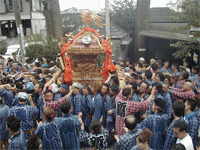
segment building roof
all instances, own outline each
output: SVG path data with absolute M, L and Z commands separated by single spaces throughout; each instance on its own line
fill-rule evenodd
M 119 39 L 123 38 L 128 35 L 128 33 L 120 27 L 117 25 L 113 23 L 111 23 L 110 26 L 110 31 L 112 38 L 113 40 L 113 38 L 115 39 Z M 103 28 L 96 26 L 92 23 L 90 24 L 90 28 L 92 28 L 98 31 L 98 33 L 102 36 L 103 34 L 105 38 L 106 34 L 105 27 Z M 76 30 L 73 31 L 74 36 L 75 35 L 79 33 L 82 27 L 83 26 L 79 26 Z
M 140 35 L 148 37 L 158 38 L 161 39 L 172 40 L 185 41 L 189 41 L 190 39 L 190 37 L 184 34 L 174 32 L 170 32 L 157 30 L 144 30 L 140 32 Z
M 154 7 L 156 8 L 151 8 L 150 11 L 149 17 L 150 23 L 171 23 L 175 22 L 171 19 L 169 18 L 174 15 L 172 13 L 173 10 L 169 9 L 171 8 L 165 7 Z M 181 23 L 183 22 L 187 22 L 185 21 L 177 21 Z

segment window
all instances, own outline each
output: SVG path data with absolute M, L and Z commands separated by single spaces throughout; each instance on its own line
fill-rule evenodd
M 0 0 L 0 13 L 5 13 L 6 11 L 6 4 L 4 0 Z
M 14 11 L 13 1 L 12 3 L 13 0 L 6 0 L 7 10 L 10 11 Z M 17 0 L 19 9 L 19 11 L 22 11 L 22 0 Z
M 42 0 L 34 0 L 35 4 L 35 5 L 32 6 L 34 7 L 33 10 L 38 11 L 42 11 L 43 9 L 43 7 Z

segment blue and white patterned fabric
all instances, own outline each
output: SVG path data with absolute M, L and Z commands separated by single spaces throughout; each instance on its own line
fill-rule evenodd
M 56 93 L 54 96 L 54 101 L 56 101 L 63 97 L 64 96 L 60 93 Z M 57 109 L 56 111 L 57 117 L 61 117 L 62 116 L 62 112 L 61 109 Z
M 200 109 L 199 107 L 196 111 L 195 109 L 195 114 L 197 121 L 198 119 L 198 124 L 200 127 Z
M 163 66 L 159 71 L 160 72 L 162 72 L 164 74 L 171 74 L 171 70 L 172 69 L 168 68 L 165 70 Z
M 94 111 L 92 119 L 100 120 L 102 114 L 103 108 L 103 100 L 101 94 L 97 93 L 95 96 L 94 100 L 95 104 Z
M 196 144 L 198 136 L 198 132 L 199 126 L 198 121 L 195 115 L 195 112 L 190 113 L 187 117 L 186 115 L 184 118 L 184 119 L 187 125 L 187 132 L 191 137 L 195 148 L 196 146 Z
M 130 150 L 141 150 L 136 146 L 135 146 Z M 154 150 L 150 148 L 149 148 L 148 150 Z
M 42 120 L 43 114 L 43 109 L 44 103 L 43 105 L 42 93 L 38 98 L 37 103 L 38 101 L 37 106 L 38 110 L 39 108 L 39 116 L 40 120 Z
M 170 118 L 171 118 L 172 112 L 172 101 L 170 93 L 167 91 L 167 92 L 163 94 L 163 97 L 166 103 L 166 107 L 164 111 L 164 113 L 168 115 L 169 117 Z
M 3 140 L 8 139 L 9 132 L 8 131 L 6 128 L 6 119 L 9 115 L 10 111 L 9 112 L 9 107 L 6 105 L 0 105 L 0 141 L 5 141 Z
M 78 119 L 78 117 L 77 115 L 68 114 L 64 115 L 65 116 L 59 118 L 59 121 L 60 131 L 63 147 L 65 149 L 69 149 L 78 150 L 80 149 L 79 132 L 80 127 L 80 123 Z
M 139 102 L 138 97 L 136 93 L 133 93 L 132 98 L 131 96 L 130 101 L 134 101 L 138 102 L 138 100 Z
M 129 150 L 134 146 L 136 145 L 136 139 L 137 135 L 138 135 L 143 131 L 140 129 L 137 130 L 137 129 L 134 131 L 130 131 L 121 136 L 120 137 L 120 141 L 118 142 L 116 142 L 114 149 L 117 150 Z
M 74 115 L 78 115 L 79 112 L 81 112 L 82 104 L 82 97 L 83 97 L 80 91 L 79 93 L 75 95 L 71 95 L 69 99 L 68 99 L 71 103 L 72 107 L 73 111 L 72 109 Z
M 112 109 L 112 102 L 109 94 L 106 94 L 106 95 L 103 101 L 103 122 L 102 120 L 103 127 L 109 131 L 112 131 L 114 127 L 113 124 L 113 116 L 108 114 L 107 112 Z
M 163 150 L 169 150 L 170 149 L 172 145 L 176 144 L 176 140 L 177 140 L 175 135 L 173 131 L 173 126 L 176 122 L 185 120 L 183 118 L 179 118 L 181 119 L 175 120 L 169 125 L 169 126 L 167 130 L 167 135 L 166 133 L 165 141 L 164 145 Z
M 150 80 L 148 79 L 144 82 L 147 82 L 151 87 L 153 83 L 151 80 Z
M 96 147 L 96 149 L 101 150 L 105 150 L 107 148 L 108 142 L 107 143 L 109 134 L 108 131 L 105 129 L 104 129 L 98 134 L 88 133 L 84 130 L 81 130 L 80 135 L 80 141 L 86 143 L 87 147 L 86 148 L 88 149 Z
M 151 138 L 150 143 L 150 147 L 154 150 L 161 150 L 163 148 L 164 140 L 165 132 L 168 119 L 168 115 L 161 113 L 163 112 L 159 112 L 157 113 L 152 115 L 146 116 L 148 117 L 144 119 L 137 127 L 138 128 L 142 128 L 140 129 L 146 128 L 150 129 L 153 134 L 153 136 Z
M 9 142 L 9 148 L 7 149 L 12 150 L 26 150 L 26 140 L 25 140 L 23 131 L 20 130 L 19 133 L 13 136 L 11 136 L 11 137 L 8 142 Z
M 179 76 L 180 76 L 180 72 L 178 72 L 178 71 L 174 73 L 172 70 L 172 75 Z
M 83 96 L 82 103 L 82 118 L 84 125 L 85 126 L 89 126 L 92 120 L 92 116 L 94 112 L 94 105 L 95 103 L 92 99 L 92 95 L 90 94 L 86 95 L 88 96 Z
M 14 106 L 18 103 L 17 99 L 14 94 L 11 90 L 6 90 L 8 89 L 4 88 L 0 90 L 0 94 L 4 100 L 5 104 L 9 106 L 10 107 Z
M 191 81 L 192 82 L 197 79 L 198 75 L 196 74 L 194 74 L 190 73 L 189 78 Z
M 36 131 L 35 132 L 36 135 L 41 139 L 42 139 L 42 149 L 47 150 L 59 150 L 63 149 L 61 147 L 61 140 L 59 131 L 59 127 L 60 129 L 58 121 L 55 119 L 50 122 L 45 121 L 44 123 L 37 127 Z
M 35 127 L 35 123 L 37 119 L 38 112 L 39 112 L 36 106 L 32 106 L 23 104 L 19 104 L 15 106 L 13 106 L 10 110 L 10 115 L 12 115 L 16 117 L 21 121 L 20 124 L 20 129 L 23 131 L 28 131 Z M 30 133 L 26 133 L 25 135 L 25 139 L 28 139 L 30 137 Z

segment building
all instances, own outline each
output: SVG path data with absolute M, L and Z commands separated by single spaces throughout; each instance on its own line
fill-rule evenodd
M 43 8 L 42 1 L 43 0 L 30 0 L 30 2 L 28 2 L 25 0 L 18 0 L 19 8 L 21 16 L 22 23 L 25 35 L 35 34 L 44 36 L 46 35 L 45 26 L 45 19 L 42 13 Z M 14 37 L 17 35 L 17 31 L 15 22 L 15 18 L 13 4 L 12 0 L 1 0 L 0 3 L 0 36 Z

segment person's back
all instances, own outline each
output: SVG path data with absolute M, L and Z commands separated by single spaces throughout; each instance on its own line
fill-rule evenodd
M 61 140 L 59 130 L 59 124 L 57 120 L 55 119 L 53 119 L 55 115 L 55 113 L 53 109 L 49 107 L 47 107 L 44 111 L 44 116 L 46 117 L 47 121 L 38 126 L 35 132 L 36 135 L 41 139 L 42 139 L 42 149 L 47 150 L 51 149 L 55 149 L 57 150 L 61 149 Z
M 80 124 L 78 118 L 78 116 L 74 115 L 71 114 L 72 109 L 71 107 L 71 103 L 69 101 L 64 103 L 61 106 L 61 110 L 64 115 L 62 115 L 64 116 L 59 118 L 59 122 L 61 138 L 64 150 L 65 149 L 80 149 L 79 132 Z
M 138 128 L 142 128 L 142 129 L 146 127 L 146 128 L 150 129 L 153 134 L 153 136 L 151 138 L 150 147 L 153 149 L 161 149 L 163 148 L 163 144 L 164 142 L 163 137 L 165 134 L 166 127 L 168 119 L 168 115 L 164 114 L 163 115 L 163 110 L 164 110 L 166 106 L 166 102 L 162 99 L 160 98 L 158 98 L 154 100 L 153 109 L 154 114 L 152 115 L 147 116 L 138 126 Z

